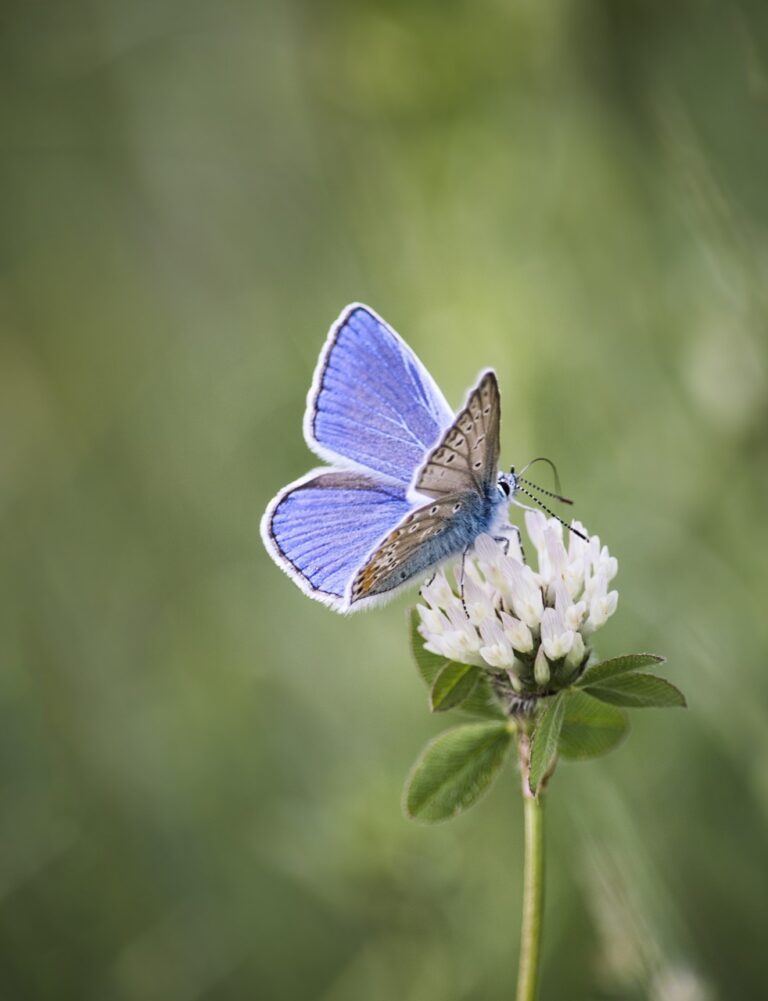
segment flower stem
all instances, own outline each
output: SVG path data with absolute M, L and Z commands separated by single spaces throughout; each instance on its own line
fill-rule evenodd
M 537 995 L 543 907 L 544 881 L 543 803 L 540 797 L 536 797 L 531 793 L 528 783 L 528 754 L 529 750 L 527 737 L 521 735 L 519 747 L 522 771 L 525 829 L 524 881 L 520 957 L 516 1001 L 535 1001 Z

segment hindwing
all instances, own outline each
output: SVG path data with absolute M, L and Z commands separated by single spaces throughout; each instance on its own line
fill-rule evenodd
M 409 513 L 399 523 L 383 540 L 356 574 L 352 582 L 349 598 L 350 603 L 388 591 L 406 584 L 409 579 L 433 566 L 451 552 L 461 548 L 461 539 L 458 546 L 447 543 L 441 537 L 449 530 L 455 530 L 463 512 L 469 513 L 478 503 L 477 493 L 473 490 L 437 499 Z

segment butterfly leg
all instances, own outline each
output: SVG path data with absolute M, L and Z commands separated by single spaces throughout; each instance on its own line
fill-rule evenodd
M 523 564 L 527 563 L 521 532 L 518 526 L 510 524 L 503 529 L 512 531 L 516 534 Z M 494 540 L 503 546 L 505 555 L 509 554 L 510 539 L 505 536 L 493 536 Z
M 508 556 L 510 540 L 507 537 L 503 536 L 492 536 L 493 540 L 500 545 L 503 549 L 505 557 L 507 554 Z
M 464 549 L 462 553 L 460 569 L 459 586 L 461 602 L 467 619 L 470 619 L 465 599 L 465 569 L 466 559 L 472 544 L 468 544 Z
M 523 564 L 527 564 L 527 560 L 523 543 L 522 534 L 520 528 L 516 525 L 509 525 L 516 534 L 518 543 L 519 546 Z

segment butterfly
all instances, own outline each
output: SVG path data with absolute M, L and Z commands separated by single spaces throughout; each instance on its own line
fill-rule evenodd
M 449 559 L 466 553 L 480 534 L 502 532 L 508 505 L 519 485 L 515 474 L 499 472 L 501 400 L 495 372 L 483 371 L 460 411 L 454 415 L 430 374 L 401 337 L 369 307 L 355 303 L 346 307 L 331 328 L 319 359 L 308 396 L 303 428 L 307 445 L 331 466 L 316 469 L 282 489 L 270 503 L 261 521 L 261 535 L 267 551 L 304 593 L 339 612 L 350 612 L 382 602 Z

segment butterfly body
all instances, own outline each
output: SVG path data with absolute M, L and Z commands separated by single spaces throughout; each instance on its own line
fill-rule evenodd
M 428 372 L 398 335 L 369 308 L 355 303 L 345 309 L 331 329 L 308 396 L 303 432 L 310 447 L 332 464 L 287 486 L 272 500 L 262 520 L 262 538 L 270 555 L 304 592 L 338 611 L 350 611 L 380 602 L 446 560 L 462 554 L 481 533 L 496 534 L 505 523 L 506 508 L 516 488 L 515 478 L 498 472 L 500 403 L 495 373 L 483 372 L 462 410 L 454 416 Z

